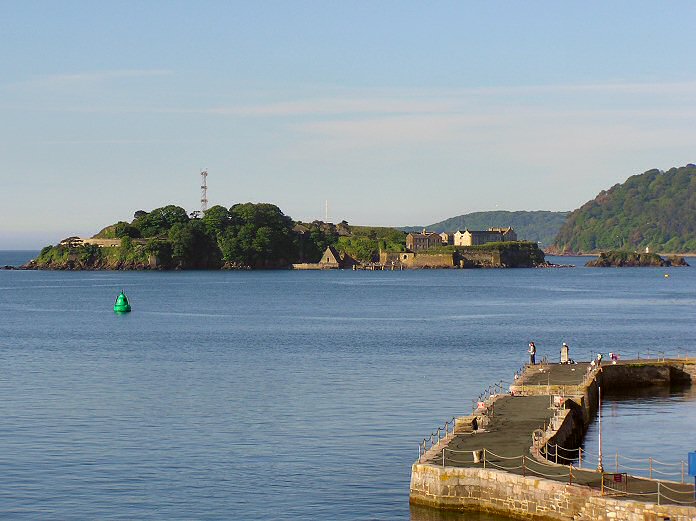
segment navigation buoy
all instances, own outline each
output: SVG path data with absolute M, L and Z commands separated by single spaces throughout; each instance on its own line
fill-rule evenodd
M 116 299 L 115 303 L 113 308 L 115 313 L 126 313 L 131 311 L 131 306 L 123 290 L 121 292 Z

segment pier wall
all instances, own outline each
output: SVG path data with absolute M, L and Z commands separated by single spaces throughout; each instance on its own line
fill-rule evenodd
M 411 490 L 411 502 L 442 509 L 483 511 L 511 516 L 518 518 L 545 521 L 549 520 L 570 521 L 582 510 L 589 496 L 600 493 L 587 487 L 578 487 L 532 477 L 526 477 L 494 469 L 482 469 L 454 467 L 440 467 L 429 464 L 415 464 L 412 469 Z
M 604 364 L 599 380 L 600 384 L 607 389 L 630 389 L 638 387 L 667 386 L 674 384 L 683 384 L 696 383 L 696 365 L 692 362 L 682 362 L 674 360 L 661 361 L 663 362 L 649 361 L 636 361 L 629 364 Z
M 410 489 L 411 502 L 439 509 L 465 511 L 483 511 L 533 521 L 643 521 L 650 520 L 693 521 L 696 517 L 696 507 L 685 507 L 672 505 L 662 506 L 651 503 L 614 499 L 602 496 L 600 491 L 584 486 L 572 485 L 536 477 L 526 477 L 494 469 L 447 467 L 418 463 L 413 465 Z

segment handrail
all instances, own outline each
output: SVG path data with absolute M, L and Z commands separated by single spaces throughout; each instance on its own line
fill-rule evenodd
M 682 460 L 678 462 L 662 462 L 651 457 L 645 458 L 632 458 L 618 453 L 618 451 L 613 455 L 614 463 L 613 469 L 617 474 L 621 469 L 642 472 L 647 472 L 650 479 L 656 474 L 664 476 L 679 477 L 681 483 L 685 483 L 687 466 L 686 461 Z M 578 460 L 581 469 L 582 459 L 587 460 L 589 456 L 595 459 L 596 455 L 580 447 L 574 449 L 570 449 L 557 444 L 547 443 L 539 449 L 539 453 L 547 459 L 554 458 L 557 464 L 559 457 L 565 460 Z M 621 459 L 633 462 L 647 463 L 647 467 L 636 467 L 623 464 L 619 465 Z M 681 470 L 669 471 L 660 467 L 680 468 Z M 563 454 L 559 456 L 559 451 Z M 574 458 L 573 454 L 578 454 Z
M 545 463 L 524 454 L 516 456 L 502 456 L 491 451 L 486 448 L 480 449 L 481 457 L 480 462 L 474 454 L 480 451 L 468 451 L 452 449 L 443 446 L 441 453 L 441 460 L 443 468 L 449 463 L 481 463 L 484 469 L 489 468 L 505 471 L 522 471 L 522 476 L 528 475 L 563 481 L 567 479 L 569 484 L 573 483 L 573 478 L 574 467 L 572 463 L 567 466 L 568 472 L 550 473 L 542 472 L 539 468 L 550 467 L 559 471 L 559 466 L 552 463 Z M 671 503 L 682 505 L 696 505 L 696 500 L 681 501 L 669 494 L 693 497 L 694 492 L 688 488 L 693 486 L 688 483 L 686 490 L 678 490 L 658 480 L 655 482 L 657 490 L 653 492 L 641 492 L 616 489 L 604 483 L 604 478 L 602 478 L 602 495 L 614 495 L 640 497 L 654 497 L 657 504 Z M 457 460 L 446 454 L 462 454 L 471 453 L 473 459 Z M 521 460 L 521 465 L 507 466 L 499 460 L 509 461 L 514 460 Z M 560 464 L 561 468 L 566 466 Z
M 636 359 L 640 360 L 644 359 L 648 360 L 655 359 L 659 361 L 670 360 L 686 360 L 693 358 L 691 349 L 681 348 L 675 351 L 668 351 L 656 349 L 652 351 L 649 347 L 646 352 L 636 352 Z
M 478 394 L 477 398 L 474 400 L 472 400 L 472 412 L 477 411 L 479 403 L 485 403 L 491 398 L 497 395 L 503 394 L 507 394 L 506 387 L 507 383 L 503 380 L 502 380 L 490 385 Z
M 439 425 L 436 431 L 432 432 L 429 437 L 424 438 L 418 445 L 418 461 L 420 462 L 423 455 L 429 450 L 439 444 L 442 439 L 447 437 L 450 434 L 454 434 L 454 431 L 456 418 L 452 416 L 451 420 L 445 422 L 445 423 L 442 429 Z M 444 437 L 442 434 L 444 430 Z M 451 426 L 451 432 L 449 431 Z M 430 444 L 428 448 L 428 443 Z

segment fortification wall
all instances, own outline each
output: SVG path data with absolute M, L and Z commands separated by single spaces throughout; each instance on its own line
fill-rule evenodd
M 408 259 L 402 261 L 404 265 L 410 268 L 452 268 L 456 267 L 454 254 L 450 253 L 435 254 L 423 253 L 419 253 Z
M 476 267 L 501 267 L 501 254 L 497 251 L 459 251 L 459 263 L 462 268 Z

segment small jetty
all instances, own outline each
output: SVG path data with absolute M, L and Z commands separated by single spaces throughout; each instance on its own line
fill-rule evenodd
M 529 365 L 523 368 L 511 386 L 499 384 L 487 390 L 474 404 L 472 414 L 453 419 L 420 444 L 418 461 L 412 465 L 410 500 L 412 504 L 447 510 L 491 512 L 519 519 L 564 521 L 583 520 L 651 520 L 696 521 L 696 504 L 693 478 L 688 476 L 685 462 L 664 463 L 646 455 L 645 468 L 648 477 L 634 476 L 624 466 L 638 463 L 624 463 L 619 454 L 602 454 L 599 449 L 590 452 L 582 448 L 583 435 L 597 414 L 602 391 L 693 383 L 696 379 L 696 358 L 679 358 L 641 359 L 598 365 L 586 363 Z

